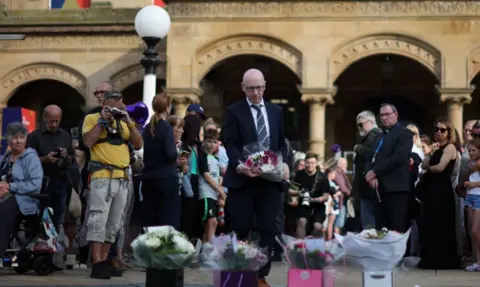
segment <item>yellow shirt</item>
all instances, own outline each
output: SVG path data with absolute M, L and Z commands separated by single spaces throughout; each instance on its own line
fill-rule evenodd
M 129 149 L 127 144 L 113 145 L 107 142 L 95 144 L 90 150 L 91 156 L 91 161 L 96 161 L 105 164 L 116 166 L 122 168 L 127 168 L 130 164 L 130 156 Z M 97 125 L 98 120 L 100 117 L 100 113 L 86 115 L 82 129 L 83 136 Z M 91 175 L 90 179 L 103 178 L 110 178 L 111 171 L 107 170 L 99 170 Z M 124 140 L 128 140 L 130 137 L 130 132 L 126 123 L 121 120 L 122 132 L 122 136 Z M 114 170 L 112 178 L 124 178 L 126 175 L 124 171 L 120 170 Z M 100 135 L 99 139 L 105 139 L 107 136 L 107 131 L 103 130 Z M 116 125 L 114 121 L 114 125 Z

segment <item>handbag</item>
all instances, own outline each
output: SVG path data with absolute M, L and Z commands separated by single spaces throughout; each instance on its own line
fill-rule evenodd
M 71 179 L 69 175 L 67 176 L 70 182 L 71 186 L 71 193 L 70 198 L 68 203 L 68 207 L 66 215 L 70 219 L 71 219 L 75 220 L 81 217 L 82 213 L 82 203 L 79 195 L 75 190 L 73 187 L 73 184 Z

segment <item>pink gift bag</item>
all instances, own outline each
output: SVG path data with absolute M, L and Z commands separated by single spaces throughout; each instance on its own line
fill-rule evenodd
M 301 269 L 289 269 L 288 276 L 288 287 L 334 287 L 334 280 L 333 276 L 330 272 L 326 271 L 319 270 Z

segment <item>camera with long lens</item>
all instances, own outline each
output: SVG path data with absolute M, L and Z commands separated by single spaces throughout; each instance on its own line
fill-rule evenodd
M 312 198 L 311 197 L 313 194 L 311 190 L 308 190 L 302 189 L 300 192 L 302 198 L 301 203 L 302 206 L 310 206 L 310 202 Z

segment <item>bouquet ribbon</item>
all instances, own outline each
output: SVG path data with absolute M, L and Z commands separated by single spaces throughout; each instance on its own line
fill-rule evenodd
M 231 273 L 229 273 L 222 287 L 226 287 L 228 282 L 229 282 L 231 275 Z M 239 280 L 239 284 L 238 282 L 237 287 L 240 287 L 242 285 L 243 279 L 243 274 L 241 274 Z

